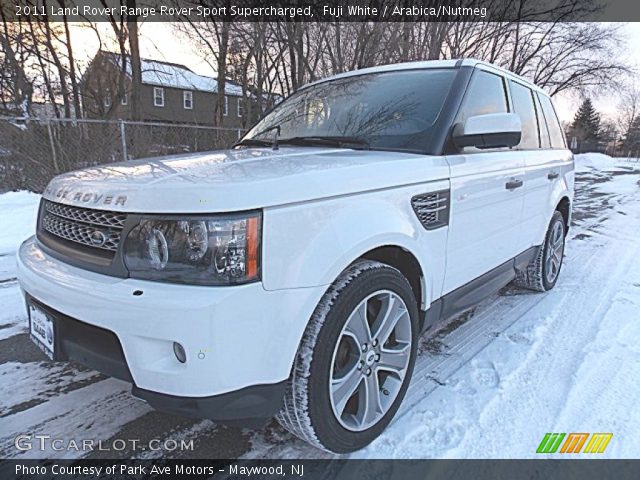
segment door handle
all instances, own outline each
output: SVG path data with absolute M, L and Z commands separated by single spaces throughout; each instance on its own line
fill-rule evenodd
M 549 180 L 553 180 L 559 177 L 559 173 L 553 171 L 549 173 L 548 173 L 547 177 Z
M 506 189 L 511 190 L 513 190 L 519 188 L 523 186 L 523 181 L 521 180 L 516 179 L 512 179 L 505 184 Z

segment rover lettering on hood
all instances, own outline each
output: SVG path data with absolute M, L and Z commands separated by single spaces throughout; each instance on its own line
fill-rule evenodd
M 64 188 L 56 189 L 48 186 L 45 191 L 45 195 L 58 198 L 59 199 L 65 199 L 90 205 L 116 205 L 125 206 L 127 201 L 127 195 L 115 195 L 82 191 L 74 191 Z

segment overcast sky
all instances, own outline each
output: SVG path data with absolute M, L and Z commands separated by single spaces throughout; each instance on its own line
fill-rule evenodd
M 199 74 L 213 76 L 215 71 L 204 61 L 200 58 L 192 48 L 181 39 L 177 38 L 170 23 L 151 22 L 142 25 L 140 29 L 141 36 L 140 41 L 141 55 L 146 58 L 161 60 L 184 64 Z M 77 57 L 79 61 L 85 62 L 94 56 L 98 48 L 98 43 L 94 33 L 86 27 L 74 25 L 73 32 L 73 42 L 78 53 Z M 622 53 L 630 65 L 637 69 L 637 74 L 640 74 L 640 23 L 628 23 L 623 25 L 627 49 Z M 560 95 L 553 98 L 562 121 L 571 121 L 581 99 L 566 95 Z M 605 115 L 613 115 L 619 100 L 613 95 L 604 95 L 594 100 L 597 109 Z M 110 28 L 108 24 L 102 23 L 98 26 L 108 32 Z

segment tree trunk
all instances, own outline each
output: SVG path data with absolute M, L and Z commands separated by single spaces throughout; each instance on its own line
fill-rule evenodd
M 7 23 L 2 6 L 0 4 L 0 14 L 2 18 L 4 33 L 0 35 L 0 41 L 8 64 L 13 72 L 14 78 L 14 103 L 17 111 L 23 116 L 28 116 L 29 114 L 33 92 L 33 87 L 27 77 L 22 65 L 18 61 L 15 52 L 11 44 Z
M 45 44 L 48 49 L 57 70 L 60 84 L 61 95 L 63 99 L 64 113 L 65 118 L 71 118 L 70 96 L 67 81 L 67 75 L 64 67 L 60 59 L 56 48 L 53 42 L 52 26 L 53 24 L 49 22 L 48 16 L 44 16 L 44 19 L 38 19 L 38 23 L 41 25 L 45 32 L 46 40 Z M 45 9 L 48 9 L 47 2 L 43 0 L 43 5 Z
M 140 95 L 142 80 L 141 62 L 140 58 L 138 26 L 137 16 L 131 16 L 127 15 L 127 26 L 129 37 L 130 58 L 131 66 L 131 99 L 132 117 L 135 122 L 141 120 Z M 136 9 L 136 0 L 127 0 L 127 9 Z
M 216 108 L 217 122 L 218 125 L 222 125 L 224 116 L 226 82 L 227 60 L 229 40 L 229 34 L 230 24 L 226 21 L 222 21 L 219 33 L 219 52 L 217 60 L 217 104 Z
M 52 82 L 48 73 L 48 69 L 44 63 L 42 56 L 37 47 L 38 43 L 35 33 L 33 22 L 29 19 L 28 21 L 29 29 L 34 48 L 35 55 L 37 58 L 40 69 L 41 70 L 42 78 L 49 100 L 51 103 L 55 117 L 60 119 L 60 112 L 56 100 L 55 93 L 53 90 Z
M 69 74 L 72 91 L 74 110 L 74 115 L 77 119 L 81 117 L 80 95 L 78 85 L 78 79 L 76 75 L 74 54 L 71 40 L 71 36 L 67 18 L 65 14 L 63 18 L 65 32 L 67 51 L 69 66 Z M 58 0 L 61 6 L 65 7 L 65 0 Z

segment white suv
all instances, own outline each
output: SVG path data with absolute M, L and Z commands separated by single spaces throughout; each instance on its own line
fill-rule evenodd
M 573 161 L 549 97 L 540 89 L 514 74 L 475 60 L 449 60 L 390 65 L 347 73 L 305 86 L 265 115 L 233 149 L 114 164 L 64 174 L 51 181 L 41 202 L 36 236 L 25 241 L 19 252 L 19 278 L 26 297 L 32 338 L 51 359 L 73 360 L 133 384 L 132 393 L 161 410 L 224 422 L 257 425 L 274 416 L 285 428 L 318 447 L 335 452 L 349 452 L 365 446 L 382 432 L 398 409 L 409 384 L 419 335 L 513 281 L 541 292 L 553 288 L 561 267 L 573 196 Z

